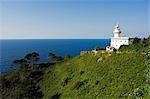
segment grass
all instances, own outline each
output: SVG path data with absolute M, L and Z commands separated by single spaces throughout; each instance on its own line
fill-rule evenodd
M 139 52 L 135 51 L 131 53 L 126 53 L 126 51 L 122 51 L 121 53 L 113 53 L 110 57 L 108 54 L 104 53 L 104 54 L 100 53 L 96 55 L 96 56 L 91 53 L 92 54 L 87 54 L 82 56 L 78 56 L 64 63 L 58 64 L 56 65 L 52 68 L 47 69 L 47 70 L 43 78 L 43 80 L 41 80 L 39 84 L 43 93 L 44 93 L 44 98 L 49 98 L 54 96 L 58 93 L 60 98 L 70 98 L 68 99 L 75 98 L 103 98 L 127 98 L 128 96 L 133 94 L 134 90 L 140 86 L 144 85 L 146 79 L 144 73 L 145 73 L 146 65 L 145 66 L 146 58 Z M 103 59 L 99 62 L 97 61 L 99 58 Z
M 54 64 L 49 64 L 47 63 L 40 65 L 28 67 L 24 65 L 14 71 L 4 74 L 0 75 L 1 80 L 0 87 L 0 97 L 8 99 L 9 98 L 18 98 L 37 99 L 41 98 L 48 99 L 50 98 L 55 99 L 89 99 L 112 98 L 118 99 L 123 98 L 134 98 L 132 99 L 140 98 L 144 98 L 146 99 L 150 97 L 150 46 L 143 46 L 143 44 L 132 44 L 134 45 L 124 46 L 120 48 L 119 53 L 112 53 L 111 55 L 107 53 L 102 53 L 100 52 L 95 55 L 91 53 L 79 56 L 66 60 L 60 61 Z

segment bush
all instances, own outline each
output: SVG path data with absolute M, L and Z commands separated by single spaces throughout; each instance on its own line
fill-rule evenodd
M 69 79 L 68 77 L 64 79 L 61 85 L 64 86 L 66 86 L 68 83 L 70 79 L 70 77 Z
M 74 89 L 78 90 L 83 84 L 83 82 L 78 81 L 73 85 L 73 89 Z

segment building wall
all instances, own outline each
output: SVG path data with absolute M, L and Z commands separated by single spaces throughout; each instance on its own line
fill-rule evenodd
M 127 37 L 122 37 L 118 38 L 111 38 L 111 46 L 115 48 L 115 49 L 119 49 L 121 45 L 129 45 L 129 38 Z
M 120 33 L 114 33 L 114 37 L 117 38 L 121 37 L 120 36 Z

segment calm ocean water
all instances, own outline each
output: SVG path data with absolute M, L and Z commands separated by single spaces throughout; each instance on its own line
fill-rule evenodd
M 58 55 L 62 56 L 69 55 L 74 56 L 79 55 L 80 51 L 85 50 L 91 50 L 97 46 L 104 47 L 108 46 L 110 40 L 108 39 L 51 39 L 41 40 L 36 39 L 38 40 L 0 40 L 1 44 L 0 49 L 1 49 L 0 54 L 0 63 L 1 73 L 7 72 L 14 69 L 12 68 L 11 63 L 11 62 L 16 59 L 20 59 L 24 57 L 26 54 L 34 51 L 39 53 L 40 55 L 40 59 L 42 62 L 46 62 L 48 58 L 48 53 L 51 52 L 52 52 Z

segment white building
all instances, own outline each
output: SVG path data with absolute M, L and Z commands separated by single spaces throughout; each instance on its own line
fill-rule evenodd
M 119 49 L 121 45 L 129 45 L 129 37 L 121 37 L 121 31 L 119 26 L 118 23 L 115 27 L 114 32 L 113 30 L 114 36 L 115 37 L 111 37 L 111 43 L 110 47 L 113 47 L 118 50 Z

